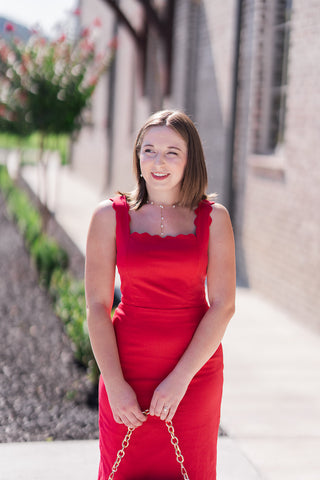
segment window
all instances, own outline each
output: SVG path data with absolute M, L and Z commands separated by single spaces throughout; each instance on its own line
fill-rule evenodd
M 256 154 L 272 154 L 284 140 L 287 84 L 287 73 L 289 38 L 289 31 L 292 7 L 292 0 L 260 0 L 258 4 L 258 14 L 256 72 L 254 114 L 253 149 Z

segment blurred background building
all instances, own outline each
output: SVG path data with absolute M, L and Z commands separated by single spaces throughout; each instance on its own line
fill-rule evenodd
M 97 188 L 111 195 L 116 191 L 130 189 L 134 183 L 131 164 L 133 143 L 138 129 L 151 112 L 164 108 L 176 108 L 185 110 L 196 123 L 204 145 L 209 178 L 209 191 L 218 192 L 220 202 L 229 208 L 235 229 L 239 282 L 261 292 L 292 313 L 297 318 L 315 328 L 320 328 L 320 260 L 320 162 L 320 122 L 319 118 L 320 94 L 318 83 L 320 75 L 320 8 L 317 1 L 287 0 L 171 0 L 118 0 L 80 0 L 81 22 L 88 23 L 98 16 L 103 24 L 105 44 L 117 37 L 118 51 L 110 73 L 99 83 L 86 125 L 73 147 L 73 167 Z

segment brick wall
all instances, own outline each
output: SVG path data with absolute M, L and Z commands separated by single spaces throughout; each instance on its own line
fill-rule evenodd
M 253 125 L 253 111 L 252 100 L 254 96 L 255 61 L 249 62 L 247 57 L 243 56 L 242 80 L 250 81 L 250 85 L 240 93 L 238 116 L 243 121 L 239 125 L 240 134 L 237 143 L 237 157 L 238 167 L 236 228 L 239 274 L 247 280 L 248 284 L 293 313 L 300 321 L 305 322 L 316 328 L 320 328 L 320 297 L 318 293 L 320 288 L 320 215 L 319 211 L 320 199 L 320 156 L 319 115 L 320 93 L 318 82 L 320 71 L 320 11 L 318 2 L 305 2 L 297 0 L 293 3 L 289 57 L 286 125 L 284 141 L 273 155 L 257 156 L 251 154 L 251 139 L 250 135 Z M 247 40 L 246 49 L 255 50 L 255 32 L 247 30 L 243 33 Z M 251 104 L 247 134 L 244 111 Z M 254 20 L 252 10 L 247 14 Z
M 178 0 L 176 4 L 175 25 L 172 94 L 170 98 L 170 105 L 175 108 L 180 108 L 186 111 L 196 123 L 203 143 L 208 173 L 208 191 L 218 193 L 220 202 L 225 203 L 226 166 L 225 161 L 230 120 L 230 108 L 231 82 L 230 71 L 233 59 L 234 23 L 235 0 L 228 0 L 224 2 L 212 1 L 195 2 L 191 0 Z
M 253 134 L 255 127 L 255 103 L 259 25 L 259 10 L 263 0 L 244 0 L 243 4 L 239 77 L 238 82 L 237 117 L 234 166 L 235 210 L 234 224 L 236 239 L 238 279 L 261 292 L 295 315 L 300 320 L 320 329 L 320 271 L 320 208 L 320 134 L 320 92 L 319 88 L 320 68 L 320 12 L 318 0 L 294 0 L 293 5 L 289 57 L 286 126 L 284 141 L 272 155 L 253 155 Z M 236 0 L 205 0 L 198 2 L 191 0 L 177 0 L 174 22 L 174 37 L 172 89 L 171 96 L 164 99 L 163 107 L 185 109 L 197 124 L 204 146 L 209 176 L 209 190 L 218 192 L 220 202 L 225 203 L 226 181 L 226 159 L 229 137 L 234 51 Z M 113 150 L 113 173 L 109 189 L 128 189 L 133 183 L 131 168 L 131 151 L 136 131 L 151 111 L 155 100 L 143 95 L 139 84 L 139 66 L 132 40 L 124 29 L 120 27 L 116 74 Z M 100 155 L 104 158 L 104 140 L 91 142 L 88 132 L 87 140 L 78 147 L 87 158 Z M 140 18 L 136 0 L 120 2 L 126 7 L 133 21 L 138 22 Z M 104 13 L 110 17 L 110 10 L 104 6 Z M 91 8 L 92 2 L 83 0 L 84 4 Z M 102 2 L 94 0 L 95 5 Z M 102 177 L 100 170 L 95 171 Z

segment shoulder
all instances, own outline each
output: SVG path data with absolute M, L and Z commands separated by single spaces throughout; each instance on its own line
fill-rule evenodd
M 222 220 L 224 217 L 225 221 L 226 219 L 230 219 L 230 216 L 228 211 L 226 207 L 219 203 L 214 202 L 210 202 L 212 210 L 211 213 L 211 218 L 217 220 Z
M 200 204 L 201 208 L 207 210 L 210 216 L 211 222 L 209 223 L 214 223 L 216 224 L 222 222 L 230 221 L 230 216 L 228 211 L 226 207 L 225 207 L 221 204 L 214 201 L 210 199 L 204 199 L 206 200 L 202 200 Z
M 103 201 L 98 204 L 94 210 L 92 217 L 95 221 L 102 222 L 107 220 L 111 220 L 114 216 L 114 203 L 112 199 L 108 199 Z
M 228 211 L 226 207 L 219 203 L 210 202 L 212 210 L 210 214 L 211 220 L 210 232 L 210 236 L 216 238 L 221 238 L 229 235 L 233 235 L 232 226 L 230 216 Z
M 116 223 L 116 219 L 113 200 L 104 200 L 97 205 L 92 215 L 91 221 L 89 229 L 89 233 L 94 236 L 98 236 L 102 235 L 111 234 L 115 231 Z

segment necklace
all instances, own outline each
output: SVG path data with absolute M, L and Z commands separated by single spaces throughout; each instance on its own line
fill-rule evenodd
M 159 204 L 152 201 L 147 201 L 147 204 L 152 205 L 158 206 L 160 209 L 160 236 L 163 237 L 164 235 L 164 211 L 166 207 L 172 208 L 176 208 L 176 204 L 169 205 Z

